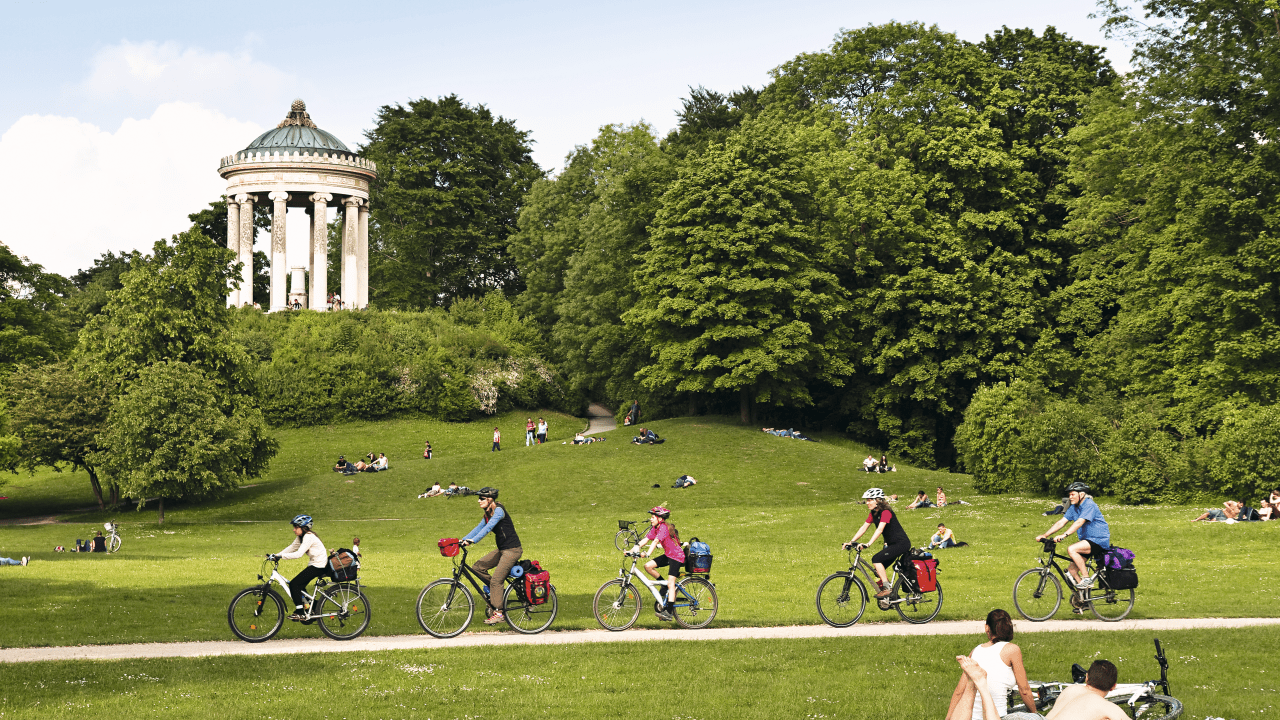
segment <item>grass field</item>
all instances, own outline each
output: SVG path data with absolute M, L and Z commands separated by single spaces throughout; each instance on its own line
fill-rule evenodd
M 755 718 L 942 718 L 959 673 L 953 656 L 971 651 L 979 637 L 935 637 L 639 643 L 542 647 L 514 647 L 250 657 L 53 663 L 0 667 L 0 717 L 53 719 L 121 716 L 179 718 L 238 717 L 343 719 L 406 718 L 430 719 L 631 717 L 688 720 Z M 1252 630 L 1170 631 L 1159 634 L 1170 662 L 1171 692 L 1186 705 L 1184 718 L 1269 716 L 1277 710 L 1278 671 L 1269 643 Z M 1093 634 L 1061 633 L 1014 636 L 1023 649 L 1029 678 L 1068 681 L 1070 664 L 1104 657 L 1116 663 L 1123 683 L 1159 678 L 1149 633 L 1128 631 Z
M 808 443 L 772 437 L 714 418 L 679 419 L 652 424 L 669 442 L 659 446 L 631 446 L 620 428 L 608 442 L 579 447 L 559 444 L 582 425 L 572 418 L 552 418 L 555 442 L 527 449 L 516 429 L 524 417 L 507 416 L 498 421 L 509 438 L 502 453 L 487 452 L 493 422 L 471 425 L 407 422 L 284 431 L 270 478 L 209 505 L 170 504 L 164 526 L 156 527 L 154 510 L 72 514 L 61 524 L 0 527 L 0 555 L 35 557 L 28 568 L 1 568 L 0 602 L 23 611 L 23 622 L 9 624 L 0 641 L 7 646 L 227 639 L 226 604 L 233 593 L 253 582 L 263 553 L 278 551 L 292 540 L 287 521 L 301 511 L 314 515 L 319 536 L 332 548 L 361 535 L 374 635 L 419 633 L 412 607 L 424 584 L 449 572 L 452 565 L 434 547 L 438 537 L 461 537 L 481 516 L 473 498 L 415 498 L 434 479 L 471 486 L 498 485 L 523 541 L 525 557 L 539 559 L 551 572 L 562 603 L 553 629 L 597 627 L 589 606 L 596 588 L 617 574 L 621 558 L 611 545 L 618 518 L 642 520 L 648 507 L 667 502 L 685 539 L 696 535 L 712 544 L 721 607 L 715 625 L 815 624 L 813 596 L 820 579 L 847 562 L 839 546 L 866 517 L 858 496 L 872 482 L 902 495 L 944 484 L 951 498 L 965 498 L 974 504 L 901 513 L 912 541 L 922 544 L 941 518 L 972 546 L 939 552 L 945 600 L 940 619 L 978 619 L 994 606 L 1009 607 L 1012 582 L 1038 555 L 1032 536 L 1049 526 L 1045 499 L 972 495 L 963 476 L 914 470 L 868 477 L 858 463 L 866 449 L 847 442 Z M 1136 550 L 1142 581 L 1133 617 L 1273 616 L 1277 609 L 1277 584 L 1268 580 L 1280 524 L 1223 525 L 1188 522 L 1198 511 L 1189 507 L 1116 507 L 1102 502 L 1117 543 Z M 85 504 L 84 476 L 20 478 L 5 488 L 13 508 L 43 512 Z M 89 536 L 108 517 L 121 521 L 124 549 L 111 556 L 52 553 L 53 546 Z M 392 472 L 343 478 L 328 469 L 337 454 L 358 455 L 367 449 L 388 452 Z M 280 637 L 320 636 L 318 628 L 288 624 Z M 425 462 L 416 451 L 425 435 L 431 437 L 439 457 Z M 673 479 L 686 472 L 700 481 L 693 489 L 671 490 Z M 873 608 L 862 622 L 900 621 Z M 287 576 L 301 570 L 302 560 L 281 564 Z M 640 625 L 659 623 L 647 612 Z

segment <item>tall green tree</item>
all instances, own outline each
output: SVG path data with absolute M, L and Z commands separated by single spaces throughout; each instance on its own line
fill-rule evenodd
M 245 480 L 262 475 L 271 456 L 262 449 L 275 446 L 267 434 L 260 410 L 248 403 L 234 403 L 232 413 L 223 412 L 226 391 L 219 382 L 193 364 L 177 361 L 163 361 L 144 367 L 114 405 L 99 441 L 103 449 L 90 457 L 119 482 L 126 496 L 138 499 L 140 510 L 147 499 L 158 498 L 158 523 L 163 524 L 165 499 L 203 499 L 221 496 Z
M 4 245 L 0 243 L 0 379 L 21 364 L 47 362 L 65 353 L 73 343 L 66 318 L 65 304 L 73 289 L 71 283 L 61 276 L 44 272 L 42 267 L 14 254 Z
M 643 264 L 636 274 L 637 304 L 623 315 L 628 324 L 639 329 L 654 360 L 639 372 L 646 386 L 688 393 L 740 395 L 744 423 L 754 402 L 804 405 L 812 402 L 808 383 L 814 379 L 838 385 L 853 371 L 846 359 L 849 346 L 842 329 L 851 304 L 831 268 L 843 259 L 824 244 L 814 187 L 819 181 L 788 137 L 790 128 L 773 119 L 748 122 L 722 145 L 711 145 L 705 153 L 692 158 L 663 196 Z
M 407 104 L 381 107 L 361 153 L 378 164 L 378 176 L 371 191 L 370 270 L 371 303 L 384 307 L 417 308 L 449 304 L 456 298 L 481 296 L 493 288 L 513 295 L 522 288 L 516 265 L 508 249 L 508 239 L 515 229 L 524 196 L 542 173 L 530 155 L 529 132 L 518 129 L 513 121 L 495 116 L 483 105 L 472 107 L 453 95 L 436 100 L 420 99 Z
M 59 471 L 65 466 L 85 472 L 99 507 L 117 504 L 120 498 L 118 484 L 108 481 L 104 490 L 97 464 L 91 459 L 100 449 L 98 437 L 104 426 L 112 399 L 103 387 L 89 381 L 69 360 L 40 366 L 26 367 L 10 376 L 7 392 L 12 402 L 10 427 L 21 442 L 20 455 L 13 464 L 30 472 L 49 467 Z

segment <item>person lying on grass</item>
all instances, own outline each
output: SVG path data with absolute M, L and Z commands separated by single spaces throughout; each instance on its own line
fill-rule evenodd
M 580 432 L 575 434 L 572 444 L 575 445 L 581 445 L 590 444 L 596 442 L 603 442 L 607 438 L 587 437 Z
M 26 566 L 29 562 L 29 557 L 24 556 L 19 560 L 15 560 L 11 558 L 4 557 L 0 557 L 0 566 L 8 565 L 17 566 Z
M 1228 500 L 1223 503 L 1224 509 L 1214 508 L 1209 510 L 1193 520 L 1193 522 L 1202 521 L 1217 522 L 1238 519 L 1240 511 L 1242 505 L 1234 500 Z
M 425 498 L 432 497 L 443 494 L 445 492 L 437 481 L 431 488 L 418 496 L 420 498 Z
M 1011 616 L 1003 609 L 995 609 L 988 613 L 984 627 L 986 642 L 975 647 L 968 657 L 985 672 L 985 688 L 993 699 L 998 714 L 993 716 L 986 714 L 980 698 L 974 697 L 973 682 L 967 674 L 962 675 L 953 694 L 947 715 L 948 720 L 961 720 L 971 717 L 975 720 L 981 720 L 985 717 L 1001 717 L 1006 715 L 1009 691 L 1016 687 L 1024 703 L 1029 708 L 1035 708 L 1035 697 L 1029 686 L 1020 648 L 1011 642 L 1014 631 Z
M 1045 720 L 1128 720 L 1128 715 L 1117 705 L 1107 700 L 1106 696 L 1117 686 L 1118 672 L 1114 664 L 1106 660 L 1095 660 L 1087 672 L 1084 683 L 1070 686 L 1064 689 L 1057 699 Z

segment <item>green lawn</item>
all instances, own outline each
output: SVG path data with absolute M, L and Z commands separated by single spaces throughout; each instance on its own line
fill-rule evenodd
M 412 606 L 421 587 L 452 567 L 434 547 L 438 537 L 460 537 L 481 516 L 473 498 L 416 499 L 432 481 L 499 486 L 529 556 L 550 569 L 562 603 L 553 630 L 596 627 L 589 605 L 596 588 L 617 574 L 620 558 L 611 545 L 618 518 L 645 520 L 647 507 L 666 501 L 684 538 L 696 535 L 712 544 L 721 606 L 716 626 L 816 624 L 813 595 L 821 578 L 847 563 L 838 547 L 866 517 L 858 496 L 871 483 L 905 496 L 943 483 L 951 496 L 974 504 L 903 513 L 903 524 L 916 545 L 925 542 L 941 517 L 972 547 L 940 552 L 945 603 L 939 619 L 976 619 L 995 606 L 1010 608 L 1011 583 L 1038 555 L 1031 537 L 1049 526 L 1045 499 L 973 495 L 966 477 L 905 468 L 895 474 L 868 476 L 859 467 L 868 449 L 846 441 L 807 443 L 768 436 L 720 418 L 675 419 L 651 424 L 669 442 L 660 446 L 630 446 L 626 428 L 609 433 L 610 442 L 580 447 L 562 444 L 584 421 L 551 415 L 553 442 L 533 449 L 523 447 L 523 413 L 490 421 L 465 424 L 405 421 L 280 431 L 282 448 L 269 477 L 218 502 L 200 505 L 169 504 L 166 524 L 156 527 L 154 510 L 68 514 L 60 524 L 0 528 L 0 556 L 33 555 L 29 568 L 1 567 L 0 602 L 21 612 L 22 622 L 9 622 L 0 640 L 5 647 L 231 638 L 224 616 L 230 595 L 254 581 L 262 554 L 279 550 L 292 540 L 287 521 L 301 511 L 316 516 L 316 529 L 329 547 L 343 546 L 359 534 L 367 562 L 362 574 L 374 613 L 370 635 L 419 633 Z M 1136 551 L 1142 580 L 1133 617 L 1274 616 L 1278 595 L 1271 568 L 1280 524 L 1216 525 L 1189 522 L 1200 510 L 1184 507 L 1124 507 L 1102 503 L 1117 542 Z M 82 474 L 17 477 L 2 490 L 5 515 L 42 514 L 92 504 Z M 118 519 L 123 527 L 124 549 L 115 556 L 54 554 L 52 548 L 90 535 L 106 519 Z M 328 469 L 339 453 L 355 456 L 371 450 L 388 453 L 392 472 L 343 478 Z M 319 628 L 287 624 L 279 637 L 320 637 Z M 504 451 L 488 452 L 493 425 L 504 428 Z M 678 474 L 698 477 L 698 486 L 679 491 L 669 488 Z M 900 622 L 897 617 L 871 608 L 862 622 Z M 438 458 L 421 460 L 422 439 L 431 439 Z M 302 568 L 301 560 L 281 566 L 289 576 Z M 639 625 L 659 625 L 651 613 L 644 613 Z
M 623 717 L 699 720 L 754 718 L 942 718 L 959 673 L 953 657 L 969 652 L 979 637 L 923 637 L 597 644 L 217 658 L 45 663 L 0 667 L 0 718 L 97 718 L 118 716 L 180 718 L 236 717 L 344 719 L 405 718 L 457 719 L 542 717 L 559 719 Z M 1160 632 L 1169 659 L 1171 692 L 1186 705 L 1185 718 L 1270 716 L 1277 709 L 1278 673 L 1267 630 Z M 1017 636 L 1031 679 L 1069 681 L 1071 663 L 1103 658 L 1116 662 L 1122 683 L 1158 678 L 1149 633 L 1130 631 L 1089 634 L 1061 633 Z

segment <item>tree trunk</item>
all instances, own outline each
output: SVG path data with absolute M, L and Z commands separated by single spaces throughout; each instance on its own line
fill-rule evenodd
M 110 504 L 114 507 L 118 506 L 120 502 L 120 486 L 116 483 L 110 483 Z
M 96 473 L 92 467 L 85 465 L 85 469 L 90 478 L 91 486 L 100 509 L 104 509 L 104 500 L 101 485 Z
M 697 396 L 691 394 L 688 401 L 688 406 L 687 415 L 692 417 L 697 415 Z
M 749 424 L 751 419 L 750 415 L 751 407 L 750 391 L 748 387 L 743 387 L 740 392 L 740 419 L 743 424 Z
M 159 498 L 158 511 L 158 525 L 162 525 L 164 520 L 164 497 Z

